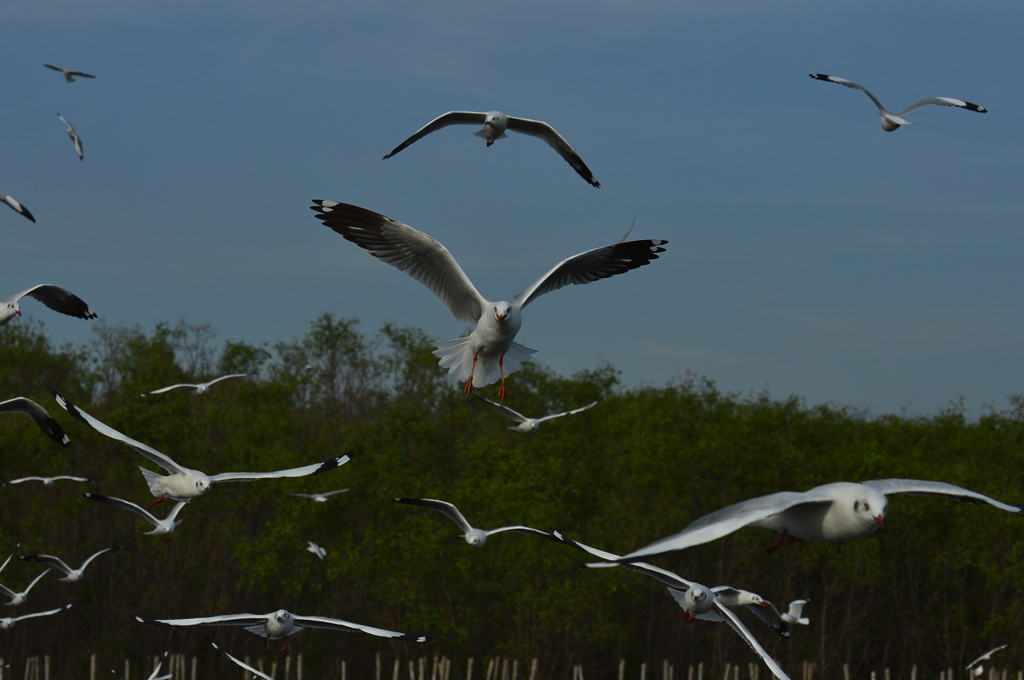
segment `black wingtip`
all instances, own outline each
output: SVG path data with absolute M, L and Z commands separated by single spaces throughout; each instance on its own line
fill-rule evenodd
M 809 73 L 809 77 L 820 80 L 829 80 L 828 74 L 820 73 Z
M 313 474 L 317 474 L 337 468 L 345 464 L 351 460 L 352 454 L 343 454 L 343 455 L 331 458 L 321 463 L 320 467 L 315 470 Z
M 73 403 L 61 394 L 55 390 L 52 390 L 54 397 L 58 404 L 74 417 L 87 424 L 88 422 Z

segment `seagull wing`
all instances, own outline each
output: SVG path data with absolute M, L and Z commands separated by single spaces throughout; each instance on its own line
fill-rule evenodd
M 331 458 L 321 462 L 296 468 L 267 472 L 228 472 L 209 475 L 209 479 L 214 482 L 247 481 L 259 479 L 294 477 L 300 477 L 323 472 L 339 467 L 351 460 L 348 454 Z
M 584 406 L 564 412 L 549 415 L 536 419 L 541 422 L 557 418 L 582 412 L 596 405 L 599 402 L 595 401 Z
M 486 119 L 487 112 L 450 111 L 432 120 L 385 155 L 382 159 L 388 159 L 418 140 L 434 131 L 453 124 L 483 124 Z
M 432 509 L 441 513 L 449 518 L 456 523 L 463 532 L 468 532 L 473 528 L 454 504 L 441 500 L 425 498 L 394 498 L 396 502 L 425 507 Z
M 249 374 L 245 373 L 237 373 L 233 374 L 228 374 L 214 379 L 206 383 L 207 387 L 211 386 L 216 383 L 226 379 L 235 378 L 245 377 Z
M 357 206 L 325 200 L 314 199 L 312 208 L 323 224 L 370 253 L 375 257 L 403 271 L 426 286 L 438 296 L 457 320 L 476 323 L 489 303 L 478 291 L 448 250 L 432 237 L 403 223 L 380 214 Z
M 80 298 L 69 291 L 58 286 L 49 284 L 39 284 L 22 291 L 12 297 L 16 301 L 25 295 L 42 303 L 54 311 L 78 318 L 87 319 L 96 318 L 97 314 L 90 309 L 89 305 Z
M 668 552 L 680 550 L 711 541 L 729 534 L 755 522 L 766 519 L 791 507 L 805 503 L 832 503 L 832 499 L 826 493 L 798 492 L 785 491 L 750 499 L 722 508 L 697 519 L 680 532 L 654 542 L 622 557 L 620 561 L 629 562 L 638 561 Z
M 92 493 L 83 493 L 84 497 L 90 500 L 109 504 L 120 507 L 135 513 L 156 526 L 161 521 L 151 513 L 137 504 L 123 499 Z
M 18 397 L 0 402 L 0 413 L 23 413 L 29 417 L 49 436 L 59 444 L 65 446 L 69 445 L 70 439 L 57 422 L 39 404 L 25 397 Z
M 66 480 L 71 481 L 82 482 L 86 482 L 90 481 L 86 478 L 77 476 L 65 475 L 59 475 L 52 478 L 53 481 Z
M 774 659 L 761 645 L 731 610 L 716 600 L 713 605 L 715 610 L 723 617 L 725 621 L 746 643 L 762 660 L 779 680 L 790 680 L 789 677 Z
M 140 396 L 154 395 L 164 393 L 174 389 L 185 387 L 196 389 L 199 386 L 195 384 L 181 383 L 172 385 L 155 389 L 146 393 L 145 393 Z
M 96 76 L 88 73 L 77 70 L 71 70 L 70 73 L 72 76 L 79 77 L 92 78 L 96 78 Z
M 50 570 L 50 568 L 47 568 L 32 580 L 28 587 L 23 591 L 23 595 L 27 595 L 31 589 L 35 586 L 37 582 L 47 574 Z
M 863 86 L 849 80 L 831 75 L 818 73 L 808 75 L 813 78 L 842 85 L 846 87 L 862 91 L 869 97 L 876 106 L 880 113 L 889 113 L 877 97 L 873 93 Z
M 36 220 L 30 211 L 22 204 L 11 196 L 1 193 L 0 194 L 0 199 L 18 213 L 22 215 L 31 221 L 36 223 Z
M 73 570 L 62 560 L 55 556 L 43 554 L 38 554 L 34 555 L 26 555 L 19 558 L 24 561 L 37 562 L 48 564 L 62 571 L 66 574 L 70 574 Z
M 19 616 L 14 618 L 15 621 L 31 618 L 51 615 L 63 612 L 71 608 L 70 602 L 62 607 L 50 610 L 32 613 Z
M 966 666 L 965 665 L 965 670 L 968 670 L 979 663 L 988 659 L 995 653 L 1007 647 L 1009 644 L 1003 644 L 988 651 L 982 655 L 972 661 Z
M 105 548 L 98 551 L 85 560 L 82 564 L 79 569 L 80 571 L 84 571 L 92 561 L 103 554 L 117 549 L 116 545 L 111 547 Z
M 673 572 L 644 562 L 637 562 L 620 565 L 628 569 L 645 575 L 656 580 L 665 585 L 677 590 L 684 591 L 692 587 L 693 583 Z M 587 564 L 588 567 L 616 566 L 616 562 L 621 556 L 586 545 L 566 537 L 558 531 L 553 531 L 554 538 L 599 558 L 602 562 Z
M 509 116 L 508 121 L 508 129 L 542 139 L 553 149 L 586 181 L 594 187 L 600 187 L 600 183 L 593 175 L 591 171 L 580 157 L 562 136 L 551 126 L 546 122 Z
M 866 486 L 872 487 L 885 495 L 901 493 L 952 498 L 962 501 L 979 504 L 987 504 L 1002 510 L 1018 514 L 1024 514 L 1024 506 L 1007 504 L 970 490 L 943 482 L 906 479 L 882 479 L 862 482 Z
M 659 257 L 658 253 L 665 252 L 663 246 L 667 241 L 646 239 L 617 243 L 593 249 L 580 253 L 561 261 L 532 284 L 515 296 L 514 301 L 519 307 L 524 307 L 541 295 L 572 284 L 583 284 L 620 274 L 648 264 Z
M 65 69 L 61 67 L 55 65 L 49 64 L 42 64 L 47 68 L 60 72 L 65 72 Z
M 137 615 L 134 617 L 137 621 L 148 624 L 175 626 L 197 626 L 201 625 L 224 626 L 247 626 L 264 624 L 272 614 L 265 614 L 261 615 L 246 613 L 237 614 L 219 615 L 202 617 L 171 619 L 154 619 L 144 618 Z
M 473 394 L 499 412 L 509 418 L 518 423 L 526 422 L 527 418 L 513 409 L 503 404 L 498 403 L 480 395 L 474 391 Z
M 485 534 L 489 537 L 495 534 L 514 531 L 515 532 L 526 533 L 544 537 L 549 539 L 556 540 L 550 533 L 533 528 L 521 525 L 513 525 L 487 530 L 485 530 Z
M 282 492 L 287 495 L 295 497 L 311 499 L 315 498 L 316 496 L 315 494 L 311 494 L 296 492 Z
M 156 450 L 113 429 L 80 409 L 60 394 L 55 392 L 54 396 L 58 403 L 73 416 L 84 422 L 101 434 L 124 443 L 154 463 L 165 469 L 170 474 L 186 473 L 188 469 L 179 465 L 168 456 Z
M 798 619 L 802 617 L 802 609 L 809 601 L 805 599 L 798 599 L 790 602 L 787 613 L 791 618 Z
M 316 616 L 294 615 L 295 623 L 303 627 L 339 630 L 350 632 L 361 632 L 380 637 L 404 639 L 410 639 L 419 642 L 426 642 L 426 636 L 408 634 L 374 627 L 338 619 Z
M 267 680 L 275 680 L 273 677 L 245 663 L 219 647 L 214 642 L 210 642 L 212 647 L 224 655 L 234 663 L 257 677 Z
M 896 115 L 902 116 L 924 105 L 938 105 L 962 108 L 981 113 L 986 113 L 987 109 L 985 107 L 960 99 L 945 97 L 932 97 L 919 100 L 905 110 Z
M 0 595 L 13 599 L 17 597 L 20 594 L 1 584 L 0 585 Z

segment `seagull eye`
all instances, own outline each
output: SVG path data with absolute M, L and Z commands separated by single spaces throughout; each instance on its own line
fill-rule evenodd
M 860 502 L 859 500 L 854 502 L 854 510 L 855 512 L 859 511 L 860 506 Z

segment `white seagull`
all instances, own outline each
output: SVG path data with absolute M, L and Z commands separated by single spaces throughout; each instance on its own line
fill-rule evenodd
M 26 600 L 29 593 L 38 581 L 51 570 L 48 568 L 41 573 L 21 592 L 17 592 L 3 585 L 0 585 L 0 594 L 11 599 L 5 604 L 8 606 L 16 606 L 22 604 Z
M 804 625 L 809 625 L 810 622 L 808 617 L 802 615 L 803 607 L 810 601 L 806 599 L 797 599 L 789 603 L 788 611 L 782 614 L 782 619 L 788 623 Z
M 0 402 L 0 414 L 9 413 L 22 413 L 30 418 L 52 439 L 59 444 L 65 446 L 69 445 L 70 439 L 56 421 L 37 403 L 25 397 L 17 397 Z
M 322 462 L 297 468 L 267 472 L 228 472 L 210 475 L 178 464 L 168 456 L 117 431 L 86 413 L 58 393 L 54 393 L 58 403 L 73 416 L 83 421 L 99 433 L 121 442 L 166 470 L 169 474 L 161 475 L 145 468 L 139 467 L 152 495 L 158 498 L 169 498 L 177 501 L 190 499 L 207 493 L 214 482 L 229 482 L 290 477 L 300 477 L 333 469 L 351 460 L 349 455 L 334 457 Z
M 1009 644 L 1003 644 L 992 649 L 975 659 L 965 666 L 965 670 L 970 671 L 971 675 L 975 677 L 983 675 L 984 671 L 984 666 L 982 662 L 987 660 L 995 653 L 1007 647 Z
M 763 648 L 755 637 L 728 607 L 745 605 L 783 636 L 788 636 L 788 630 L 782 620 L 772 621 L 758 609 L 768 610 L 764 606 L 753 606 L 760 597 L 746 591 L 742 591 L 726 586 L 711 588 L 684 578 L 673 572 L 643 563 L 632 563 L 624 566 L 651 577 L 668 586 L 668 590 L 683 610 L 685 617 L 691 622 L 696 619 L 727 623 L 763 661 L 779 680 L 789 680 L 787 675 L 770 654 Z M 613 561 L 619 557 L 612 553 L 588 546 L 566 537 L 556 530 L 553 538 L 607 561 Z
M 169 673 L 164 675 L 158 675 L 161 669 L 163 664 L 167 659 L 170 651 L 165 651 L 156 664 L 153 670 L 146 680 L 170 680 L 173 678 L 173 674 Z M 115 669 L 111 668 L 110 670 L 113 675 L 121 680 L 125 680 L 124 676 L 119 673 Z
M 283 492 L 287 495 L 300 498 L 306 498 L 318 503 L 327 502 L 329 498 L 335 495 L 349 491 L 349 489 L 347 488 L 314 493 L 288 492 Z
M 600 183 L 580 157 L 557 131 L 546 122 L 510 116 L 498 111 L 482 112 L 458 111 L 450 111 L 432 120 L 388 153 L 382 158 L 388 159 L 421 138 L 434 131 L 453 124 L 463 124 L 482 125 L 482 128 L 473 134 L 486 139 L 486 146 L 490 147 L 497 139 L 507 137 L 506 129 L 542 139 L 553 149 L 586 181 L 594 187 L 600 187 Z
M 1024 514 L 1021 507 L 1004 503 L 970 490 L 942 482 L 907 479 L 881 479 L 860 483 L 836 482 L 819 486 L 803 492 L 784 491 L 743 501 L 720 509 L 697 519 L 681 531 L 623 556 L 620 561 L 642 560 L 665 553 L 684 549 L 720 538 L 746 526 L 766 528 L 781 532 L 781 536 L 769 549 L 793 538 L 826 541 L 847 541 L 873 534 L 884 522 L 888 500 L 885 495 L 898 493 L 944 497 L 972 503 L 985 504 L 1016 514 Z
M 53 477 L 35 476 L 28 476 L 10 480 L 6 483 L 13 485 L 32 481 L 36 481 L 40 482 L 46 486 L 52 486 L 54 482 L 64 480 L 79 482 L 88 482 L 88 478 L 68 475 L 58 475 Z
M 237 665 L 252 674 L 253 678 L 261 678 L 264 680 L 275 680 L 273 677 L 249 665 L 222 649 L 215 643 L 211 641 L 210 645 Z
M 350 632 L 359 632 L 375 636 L 396 639 L 413 640 L 417 642 L 426 642 L 426 636 L 409 634 L 374 627 L 338 619 L 316 616 L 309 616 L 294 614 L 282 609 L 265 614 L 250 614 L 246 613 L 175 619 L 148 619 L 135 615 L 136 620 L 143 623 L 173 626 L 242 626 L 247 631 L 269 640 L 276 640 L 291 637 L 306 628 L 316 628 Z
M 864 92 L 876 106 L 880 114 L 882 128 L 886 131 L 893 131 L 904 125 L 913 124 L 902 117 L 910 112 L 922 106 L 931 104 L 961 108 L 981 113 L 988 112 L 985 107 L 959 99 L 947 97 L 934 97 L 921 99 L 906 109 L 897 113 L 888 111 L 874 94 L 866 88 L 854 82 L 835 76 L 819 73 L 811 73 L 810 77 L 816 79 L 841 85 Z
M 14 555 L 14 552 L 6 558 L 0 566 L 0 573 L 7 567 Z M 16 544 L 16 548 L 20 547 L 20 543 Z
M 455 505 L 445 501 L 426 498 L 395 498 L 395 502 L 425 507 L 439 512 L 455 522 L 464 534 L 464 538 L 469 545 L 479 548 L 485 544 L 489 536 L 500 533 L 512 531 L 532 534 L 551 539 L 552 535 L 547 532 L 521 525 L 507 526 L 488 530 L 475 528 L 469 523 Z
M 42 303 L 51 309 L 60 313 L 82 319 L 92 319 L 98 317 L 83 300 L 69 291 L 58 286 L 49 284 L 38 284 L 14 294 L 5 299 L 0 300 L 0 325 L 7 323 L 14 315 L 21 316 L 19 301 L 22 297 L 28 296 Z
M 112 546 L 98 551 L 85 560 L 78 569 L 71 568 L 62 560 L 55 556 L 43 554 L 38 554 L 22 556 L 20 559 L 24 561 L 37 562 L 47 564 L 64 572 L 66 575 L 59 580 L 69 582 L 78 582 L 82 577 L 85 570 L 93 560 L 105 553 L 118 549 L 118 546 Z
M 576 414 L 584 411 L 596 405 L 598 402 L 594 401 L 584 406 L 567 411 L 549 415 L 536 419 L 525 416 L 511 408 L 503 404 L 498 403 L 479 395 L 475 395 L 502 414 L 516 422 L 517 424 L 508 428 L 511 430 L 523 433 L 531 432 L 537 429 L 542 422 L 568 415 Z
M 27 614 L 15 617 L 4 618 L 0 618 L 0 630 L 8 630 L 14 627 L 17 622 L 26 619 L 51 615 L 63 612 L 71 608 L 73 606 L 69 603 L 60 608 Z
M 44 64 L 45 67 L 55 71 L 61 72 L 68 83 L 75 82 L 75 77 L 96 78 L 96 76 L 79 70 L 72 69 L 68 69 L 52 64 Z
M 31 221 L 32 222 L 36 222 L 36 220 L 30 211 L 22 204 L 12 196 L 0 192 L 0 201 L 6 204 L 15 211 Z
M 326 554 L 326 549 L 312 541 L 307 541 L 307 545 L 306 550 L 314 555 L 321 560 L 323 560 Z
M 159 519 L 151 513 L 137 504 L 123 499 L 92 493 L 85 493 L 84 495 L 87 499 L 117 506 L 137 514 L 154 526 L 153 530 L 144 533 L 148 535 L 157 534 L 171 534 L 181 522 L 177 517 L 187 502 L 182 500 L 178 500 L 165 518 Z
M 194 384 L 190 383 L 180 383 L 156 389 L 146 393 L 139 395 L 143 397 L 164 393 L 179 388 L 190 388 L 194 390 L 195 394 L 205 394 L 213 384 L 231 378 L 247 377 L 247 373 L 235 373 L 221 376 L 207 382 Z
M 620 274 L 648 264 L 664 251 L 665 240 L 637 240 L 612 244 L 580 253 L 558 263 L 536 281 L 514 297 L 512 302 L 488 300 L 481 295 L 446 248 L 428 235 L 386 216 L 352 205 L 316 199 L 312 207 L 323 224 L 383 261 L 405 272 L 431 289 L 445 304 L 457 320 L 477 324 L 470 335 L 438 343 L 434 354 L 440 357 L 440 365 L 465 382 L 465 393 L 469 394 L 473 388 L 499 381 L 499 398 L 505 397 L 505 376 L 515 371 L 536 351 L 513 341 L 522 323 L 522 310 L 541 295 L 571 284 L 583 284 Z
M 65 118 L 61 114 L 57 114 L 59 119 L 66 125 L 66 133 L 73 143 L 76 154 L 79 157 L 80 161 L 84 159 L 84 153 L 81 140 L 71 123 Z

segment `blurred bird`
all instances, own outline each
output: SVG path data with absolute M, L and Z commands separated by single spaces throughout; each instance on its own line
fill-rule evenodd
M 33 298 L 53 310 L 63 314 L 82 319 L 92 319 L 97 317 L 96 313 L 80 298 L 69 291 L 58 286 L 47 284 L 38 284 L 14 294 L 5 299 L 0 300 L 0 325 L 7 323 L 12 317 L 21 315 L 19 300 L 25 296 Z
M 540 530 L 520 525 L 508 526 L 487 530 L 472 527 L 455 505 L 449 502 L 426 498 L 395 498 L 395 502 L 425 507 L 439 512 L 455 522 L 464 533 L 464 538 L 471 546 L 480 547 L 485 544 L 489 536 L 500 533 L 512 531 L 532 534 L 551 539 L 551 534 Z
M 57 114 L 59 119 L 66 125 L 66 133 L 73 143 L 76 154 L 81 162 L 84 158 L 83 146 L 80 138 L 71 123 L 65 118 L 61 114 Z
M 478 397 L 500 413 L 518 423 L 508 429 L 523 433 L 531 432 L 537 429 L 542 422 L 568 415 L 576 414 L 584 411 L 596 405 L 598 402 L 594 401 L 584 406 L 571 410 L 545 416 L 537 419 L 526 417 L 513 409 L 503 404 L 498 403 L 474 393 Z
M 179 388 L 192 388 L 197 395 L 206 394 L 212 385 L 226 379 L 235 378 L 246 377 L 247 373 L 236 373 L 221 376 L 207 382 L 195 384 L 187 383 L 180 383 L 156 389 L 146 393 L 139 395 L 143 397 L 164 393 Z
M 79 70 L 71 69 L 67 69 L 56 65 L 48 64 L 44 64 L 45 67 L 55 71 L 61 72 L 68 83 L 75 82 L 76 77 L 91 78 L 89 79 L 96 78 L 96 76 Z
M 36 220 L 27 207 L 22 204 L 12 196 L 0 192 L 0 201 L 6 204 L 15 211 L 34 223 Z
M 0 402 L 0 414 L 9 413 L 20 413 L 32 419 L 40 429 L 61 446 L 69 446 L 70 439 L 56 421 L 37 403 L 25 397 L 17 397 Z

